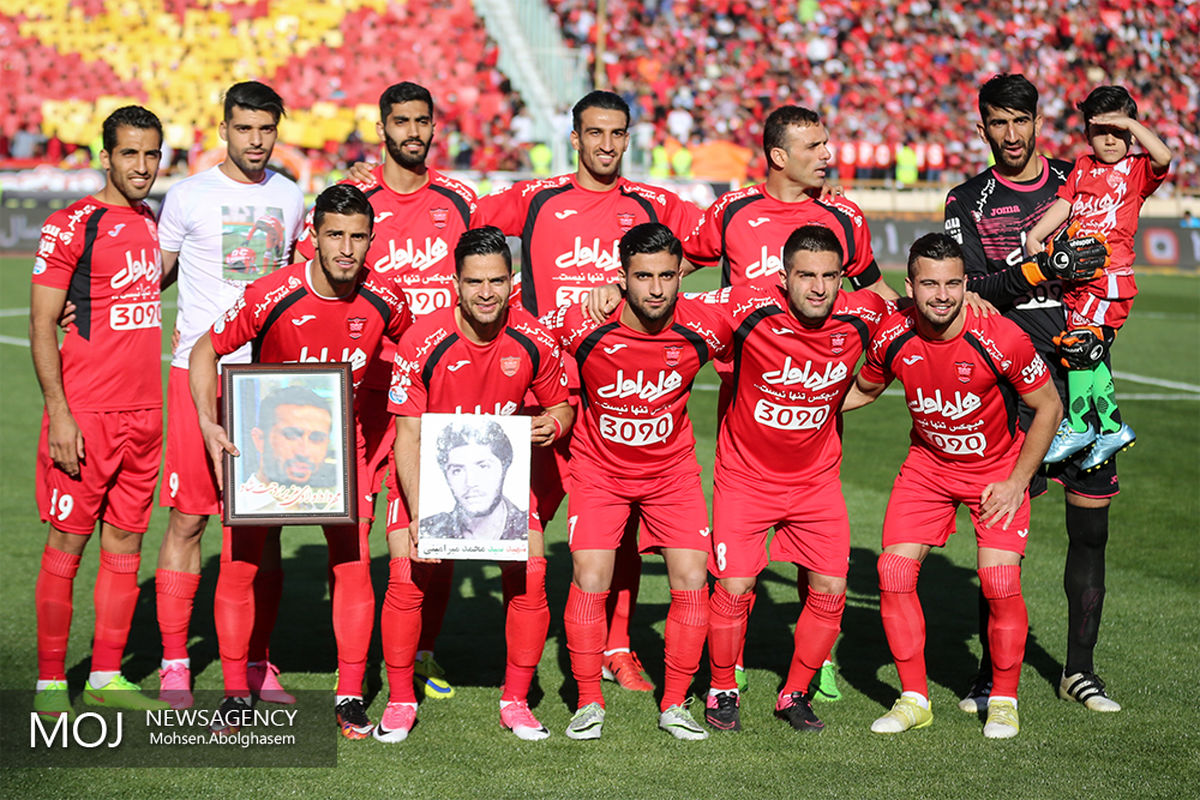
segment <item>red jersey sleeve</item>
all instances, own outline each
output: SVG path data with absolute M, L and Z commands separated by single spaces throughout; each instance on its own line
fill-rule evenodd
M 1057 192 L 1057 197 L 1071 203 L 1076 196 L 1078 180 L 1081 173 L 1087 169 L 1089 158 L 1088 156 L 1081 156 L 1075 163 L 1065 182 L 1059 188 Z
M 896 339 L 911 327 L 911 319 L 903 313 L 896 313 L 884 319 L 870 345 L 859 374 L 869 383 L 886 385 L 892 381 L 894 377 L 886 358 L 888 350 Z
M 702 216 L 701 210 L 694 204 L 679 197 L 673 193 L 666 193 L 667 206 L 662 221 L 669 228 L 679 237 L 685 237 L 696 228 Z
M 83 244 L 84 236 L 68 232 L 66 214 L 61 211 L 49 217 L 42 227 L 32 277 L 34 284 L 62 290 L 68 289 L 78 263 Z
M 490 225 L 499 228 L 506 236 L 521 236 L 528 212 L 529 200 L 536 191 L 537 181 L 522 181 L 498 192 L 478 198 L 476 205 L 476 213 L 472 216 L 471 225 L 476 228 Z
M 1011 357 L 1000 363 L 1005 376 L 1022 396 L 1040 388 L 1051 380 L 1050 372 L 1046 364 L 1036 351 L 1029 336 L 1015 324 L 1005 327 L 1005 353 Z
M 722 241 L 720 220 L 723 204 L 713 204 L 705 213 L 700 215 L 696 223 L 683 241 L 684 254 L 687 259 L 698 266 L 705 267 L 715 266 L 720 261 Z
M 1169 166 L 1160 174 L 1155 173 L 1150 157 L 1143 153 L 1132 157 L 1135 159 L 1131 177 L 1136 183 L 1139 195 L 1143 200 L 1153 194 L 1164 181 L 1169 173 Z
M 844 197 L 835 197 L 829 201 L 828 205 L 833 207 L 844 213 L 851 220 L 852 234 L 854 241 L 854 257 L 851 262 L 846 264 L 845 271 L 847 277 L 854 277 L 861 274 L 875 264 L 869 228 L 864 214 L 858 206 Z
M 422 379 L 421 373 L 424 361 L 419 354 L 421 342 L 417 331 L 411 329 L 408 334 L 400 338 L 394 358 L 392 375 L 388 398 L 388 411 L 394 415 L 410 417 L 418 417 L 426 411 L 428 402 L 427 389 Z
M 518 328 L 529 335 L 535 343 L 540 354 L 538 370 L 533 379 L 530 388 L 538 403 L 545 409 L 568 401 L 568 381 L 562 350 L 551 333 L 539 325 L 536 329 Z
M 261 279 L 246 286 L 242 296 L 220 317 L 215 321 L 210 330 L 210 336 L 215 352 L 222 356 L 233 352 L 254 339 L 261 329 L 263 321 L 274 304 L 266 301 L 267 290 L 261 285 Z
M 315 255 L 315 246 L 312 233 L 313 215 L 314 209 L 310 208 L 306 214 L 302 229 L 301 235 L 297 240 L 295 248 L 297 254 L 301 256 L 303 260 L 311 260 Z

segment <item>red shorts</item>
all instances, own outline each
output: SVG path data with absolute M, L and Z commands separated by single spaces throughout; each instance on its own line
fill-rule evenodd
M 591 549 L 616 550 L 621 542 L 626 523 L 635 513 L 641 524 L 638 550 L 642 553 L 659 551 L 663 548 L 681 548 L 708 552 L 711 548 L 709 518 L 698 470 L 677 470 L 657 478 L 632 479 L 603 474 L 600 470 L 584 468 L 590 479 L 574 484 L 569 498 L 568 543 L 571 551 Z
M 569 449 L 571 436 L 569 432 L 565 437 L 555 441 L 551 447 L 533 447 L 531 453 L 531 482 L 533 493 L 537 500 L 535 507 L 544 524 L 548 524 L 553 518 L 566 495 L 570 490 L 570 464 Z M 540 412 L 531 392 L 526 394 L 524 410 L 520 413 L 534 415 Z M 578 420 L 580 401 L 577 389 L 572 389 L 568 401 Z
M 1100 278 L 1080 284 L 1064 286 L 1063 303 L 1067 310 L 1068 329 L 1087 325 L 1106 326 L 1118 331 L 1128 318 L 1134 299 L 1138 292 L 1134 274 L 1111 275 L 1107 274 Z
M 1027 489 L 1021 505 L 1006 529 L 1002 528 L 1002 520 L 996 520 L 993 525 L 985 525 L 981 520 L 980 500 L 984 486 L 1007 478 L 1014 462 L 1008 459 L 991 474 L 973 474 L 932 458 L 919 449 L 913 448 L 894 482 L 884 520 L 882 540 L 883 547 L 904 543 L 914 543 L 942 547 L 956 528 L 955 515 L 959 503 L 967 506 L 975 529 L 978 546 L 1014 552 L 1023 556 L 1030 528 L 1030 503 Z
M 850 526 L 840 481 L 836 475 L 824 482 L 796 486 L 774 485 L 744 479 L 718 470 L 714 483 L 713 508 L 713 552 L 709 561 L 709 570 L 716 578 L 757 576 L 768 564 L 766 543 L 769 528 L 776 528 L 770 543 L 770 561 L 796 563 L 818 574 L 839 577 L 847 577 L 850 546 Z
M 184 513 L 199 515 L 211 515 L 219 512 L 219 495 L 214 474 L 198 423 L 198 417 L 190 391 L 187 369 L 172 366 L 169 372 L 167 392 L 168 407 L 164 477 L 160 491 L 160 505 L 175 508 Z
M 42 520 L 63 532 L 87 536 L 93 532 L 98 520 L 132 533 L 144 533 L 148 527 L 162 449 L 162 409 L 155 408 L 116 412 L 78 412 L 73 416 L 84 438 L 85 458 L 80 462 L 80 475 L 74 479 L 53 464 L 48 447 L 48 417 L 44 411 L 38 451 L 36 497 Z

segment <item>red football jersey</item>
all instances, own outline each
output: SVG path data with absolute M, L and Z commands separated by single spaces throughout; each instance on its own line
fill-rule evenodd
M 379 282 L 393 281 L 403 291 L 413 314 L 420 316 L 454 306 L 457 299 L 454 284 L 455 273 L 453 251 L 462 233 L 470 227 L 476 200 L 474 191 L 466 185 L 431 169 L 426 186 L 408 194 L 397 193 L 383 183 L 383 165 L 372 170 L 373 180 L 368 183 L 341 181 L 358 187 L 366 194 L 374 212 L 373 240 L 367 255 L 366 265 Z M 378 361 L 369 370 L 364 384 L 377 390 L 389 386 L 395 344 L 386 338 Z M 310 232 L 313 212 L 310 208 L 304 231 L 297 243 L 297 250 L 304 258 L 313 259 L 315 251 Z
M 144 202 L 131 207 L 108 205 L 88 196 L 50 215 L 42 229 L 32 277 L 33 284 L 67 290 L 67 300 L 77 305 L 76 318 L 64 336 L 60 349 L 62 378 L 66 397 L 72 410 L 94 412 L 162 408 L 161 357 L 162 350 L 160 289 L 161 260 L 154 214 Z
M 511 308 L 506 328 L 496 339 L 486 344 L 476 344 L 462 335 L 456 322 L 454 309 L 446 309 L 420 319 L 404 336 L 397 347 L 388 407 L 391 413 L 402 416 L 419 416 L 425 412 L 513 415 L 523 406 L 522 399 L 530 389 L 543 409 L 565 402 L 568 396 L 561 349 L 547 330 L 524 310 Z
M 634 331 L 619 322 L 624 302 L 602 323 L 596 323 L 581 305 L 564 306 L 542 319 L 566 352 L 576 358 L 582 382 L 582 401 L 571 444 L 571 458 L 587 460 L 579 475 L 601 472 L 628 478 L 659 478 L 668 470 L 690 466 L 698 468 L 694 449 L 695 441 L 686 407 L 694 378 L 704 363 L 723 352 L 733 336 L 728 315 L 711 296 L 679 297 L 674 313 L 674 325 L 655 336 Z
M 684 241 L 684 256 L 699 266 L 714 266 L 722 261 L 722 286 L 750 285 L 768 289 L 782 284 L 783 249 L 787 239 L 796 228 L 808 224 L 821 224 L 834 232 L 843 250 L 845 273 L 855 288 L 863 288 L 878 281 L 881 275 L 873 254 L 869 229 L 860 207 L 843 197 L 824 202 L 816 200 L 788 203 L 775 199 L 760 184 L 724 194 L 708 209 Z
M 1058 196 L 1071 203 L 1071 218 L 1078 221 L 1084 233 L 1103 233 L 1112 249 L 1111 264 L 1107 274 L 1132 274 L 1135 255 L 1133 246 L 1141 208 L 1145 200 L 1160 186 L 1168 174 L 1155 175 L 1148 154 L 1131 155 L 1114 164 L 1105 164 L 1089 154 L 1079 157 L 1065 184 L 1059 188 Z
M 359 388 L 371 359 L 377 357 L 384 336 L 397 339 L 412 325 L 413 317 L 403 296 L 392 283 L 379 281 L 370 273 L 365 271 L 356 291 L 346 298 L 325 298 L 314 292 L 309 273 L 314 261 L 287 266 L 248 285 L 241 299 L 213 324 L 210 335 L 219 356 L 231 352 L 247 343 L 252 343 L 253 363 L 348 363 L 352 366 L 354 388 Z
M 717 443 L 715 469 L 733 471 L 741 480 L 786 484 L 811 481 L 839 471 L 842 455 L 840 406 L 853 380 L 857 364 L 884 319 L 889 315 L 889 304 L 873 291 L 839 292 L 830 316 L 819 328 L 805 327 L 790 314 L 786 294 L 780 286 L 767 292 L 734 287 L 727 304 L 733 313 L 734 340 L 725 357 L 733 360 L 733 398 L 721 422 Z
M 1025 436 L 1018 427 L 1017 396 L 1036 390 L 1051 380 L 1049 371 L 1027 336 L 1015 323 L 997 314 L 984 318 L 965 306 L 966 323 L 958 336 L 947 341 L 931 341 L 916 333 L 913 308 L 889 316 L 872 342 L 860 374 L 871 383 L 887 383 L 894 376 L 902 382 L 913 423 L 911 442 L 939 459 L 984 470 L 1015 456 Z
M 593 287 L 616 283 L 620 264 L 617 246 L 620 238 L 634 226 L 647 222 L 662 222 L 681 238 L 693 227 L 700 214 L 698 208 L 665 189 L 620 178 L 616 187 L 608 191 L 593 191 L 580 187 L 572 174 L 553 178 L 519 182 L 500 192 L 480 198 L 473 226 L 494 225 L 507 235 L 521 237 L 520 284 L 512 299 L 536 316 L 558 306 L 581 302 Z

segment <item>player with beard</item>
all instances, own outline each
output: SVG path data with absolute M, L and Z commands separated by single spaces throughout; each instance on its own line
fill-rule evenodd
M 1017 690 L 1029 620 L 1021 593 L 1020 566 L 1030 528 L 1028 483 L 1037 470 L 1061 419 L 1062 408 L 1045 364 L 1021 329 L 1000 315 L 983 316 L 963 306 L 966 282 L 961 250 L 951 237 L 941 233 L 923 236 L 910 247 L 906 285 L 914 305 L 886 319 L 871 344 L 865 362 L 842 408 L 847 411 L 875 400 L 894 377 L 902 382 L 913 423 L 909 453 L 894 483 L 883 526 L 883 551 L 878 561 L 882 624 L 900 677 L 902 693 L 891 710 L 872 724 L 871 731 L 889 735 L 932 724 L 924 657 L 925 623 L 916 587 L 921 564 L 933 546 L 943 546 L 955 529 L 955 512 L 960 503 L 969 509 L 976 533 L 980 585 L 991 610 L 988 627 L 994 679 L 983 733 L 986 738 L 1010 738 L 1018 734 Z M 1019 429 L 1015 405 L 1019 396 L 1034 412 L 1027 433 Z
M 384 163 L 367 170 L 358 164 L 347 182 L 364 191 L 375 212 L 374 238 L 365 264 L 379 280 L 390 281 L 404 293 L 414 314 L 419 317 L 453 308 L 455 276 L 453 249 L 463 232 L 470 228 L 477 198 L 470 187 L 428 166 L 427 159 L 436 129 L 434 100 L 427 88 L 406 80 L 388 87 L 379 97 L 380 120 L 375 129 L 385 145 Z M 365 490 L 377 494 L 385 475 L 388 492 L 386 531 L 407 531 L 409 521 L 395 481 L 393 416 L 385 410 L 396 344 L 385 339 L 379 358 L 369 369 L 362 388 L 368 472 L 373 480 Z M 452 698 L 454 690 L 433 653 L 451 591 L 453 561 L 429 568 L 427 592 L 422 608 L 422 638 L 416 662 L 416 674 L 427 699 Z M 303 234 L 297 244 L 297 259 L 312 258 L 314 244 Z M 373 515 L 360 521 L 364 538 L 368 535 Z
M 945 231 L 961 245 L 969 288 L 990 302 L 1025 331 L 1049 366 L 1061 398 L 1067 398 L 1066 372 L 1061 366 L 1054 338 L 1065 329 L 1066 316 L 1062 303 L 1063 281 L 1052 271 L 1024 258 L 1024 236 L 1054 203 L 1073 166 L 1070 162 L 1045 158 L 1036 152 L 1043 119 L 1038 110 L 1038 90 L 1021 74 L 1000 74 L 987 81 L 979 90 L 977 131 L 990 148 L 996 164 L 948 192 L 945 207 Z M 1097 711 L 1118 711 L 1121 707 L 1107 696 L 1104 683 L 1095 673 L 1093 655 L 1097 641 L 1105 593 L 1105 551 L 1109 530 L 1109 507 L 1119 488 L 1115 457 L 1089 472 L 1080 467 L 1087 454 L 1080 453 L 1057 464 L 1044 466 L 1030 484 L 1031 497 L 1045 493 L 1048 478 L 1064 485 L 1067 546 L 1063 583 L 1068 605 L 1066 658 L 1059 693 L 1065 699 L 1074 699 Z M 984 708 L 991 685 L 991 661 L 986 636 L 988 603 L 980 596 L 981 661 L 978 676 L 958 707 L 973 714 Z M 1020 406 L 1021 427 L 1027 428 L 1033 414 L 1027 407 Z
M 425 412 L 508 415 L 516 414 L 530 395 L 541 411 L 531 417 L 531 441 L 535 448 L 548 448 L 569 430 L 575 415 L 567 402 L 566 378 L 560 348 L 548 332 L 524 310 L 508 306 L 512 285 L 511 253 L 504 235 L 493 226 L 466 231 L 454 248 L 458 305 L 419 319 L 398 345 L 388 410 L 396 415 L 396 465 L 406 504 L 405 519 L 418 520 L 420 432 L 420 417 Z M 389 529 L 390 578 L 381 618 L 381 629 L 389 686 L 389 702 L 374 735 L 383 742 L 404 741 L 415 723 L 417 707 L 412 678 L 433 563 L 415 557 L 418 534 L 458 535 L 467 514 L 457 511 L 425 518 L 403 530 Z M 528 559 L 524 562 L 503 562 L 501 572 L 505 609 L 506 663 L 500 698 L 500 723 L 522 740 L 539 740 L 550 735 L 528 707 L 528 691 L 544 648 L 550 616 L 545 591 L 546 558 L 541 524 L 532 505 L 518 522 L 522 535 L 528 530 Z M 515 506 L 502 496 L 503 478 L 493 483 L 493 501 L 508 509 L 505 528 L 516 527 Z M 512 460 L 512 447 L 505 438 L 502 453 L 488 436 L 476 443 L 492 449 L 498 467 Z M 498 508 L 482 508 L 473 522 L 480 522 Z
M 90 671 L 83 694 L 84 704 L 129 709 L 166 708 L 166 704 L 147 697 L 121 674 L 121 663 L 139 593 L 137 578 L 142 541 L 149 522 L 162 440 L 160 260 L 154 215 L 145 201 L 155 181 L 161 156 L 162 126 L 157 117 L 142 107 L 128 106 L 116 110 L 103 122 L 100 160 L 107 177 L 102 190 L 50 215 L 43 227 L 33 270 L 29 322 L 30 349 L 45 403 L 37 457 L 36 496 L 42 520 L 50 525 L 35 589 L 38 676 L 33 709 L 49 720 L 71 713 L 66 667 L 75 578 L 85 546 L 100 521 L 99 567 L 94 594 L 95 627 Z M 69 299 L 76 308 L 59 349 L 56 322 Z
M 706 580 L 710 528 L 695 452 L 695 440 L 686 407 L 694 377 L 704 363 L 725 350 L 733 334 L 726 313 L 707 298 L 678 298 L 682 245 L 662 223 L 639 224 L 620 240 L 621 281 L 626 299 L 602 322 L 595 321 L 581 304 L 563 307 L 542 319 L 578 366 L 584 401 L 571 446 L 572 465 L 581 479 L 573 483 L 569 499 L 568 536 L 574 571 L 563 619 L 573 675 L 579 688 L 578 708 L 566 731 L 572 739 L 600 738 L 605 712 L 601 681 L 606 636 L 605 611 L 618 547 L 640 519 L 639 551 L 663 553 L 671 594 L 665 629 L 665 678 L 658 726 L 680 739 L 704 739 L 709 735 L 688 713 L 686 697 L 706 639 L 709 611 Z
M 354 386 L 360 385 L 385 336 L 397 339 L 411 325 L 412 317 L 402 293 L 363 268 L 370 244 L 373 211 L 366 197 L 355 186 L 337 185 L 324 190 L 314 205 L 313 224 L 318 257 L 304 264 L 294 264 L 250 284 L 243 295 L 195 344 L 190 359 L 191 390 L 209 458 L 220 486 L 222 452 L 239 455 L 216 420 L 217 365 L 220 357 L 253 342 L 256 363 L 300 363 L 320 358 L 352 364 Z M 362 702 L 362 686 L 373 622 L 374 597 L 369 574 L 369 550 L 355 525 L 324 525 L 332 576 L 333 627 L 337 644 L 336 712 L 340 729 L 347 738 L 364 739 L 373 729 Z M 226 527 L 214 605 L 226 695 L 220 715 L 249 708 L 252 689 L 248 682 L 247 661 L 259 601 L 253 587 L 268 537 L 277 536 L 280 529 L 244 526 L 233 533 Z M 366 482 L 361 400 L 355 393 L 356 465 L 360 482 Z M 360 514 L 369 513 L 367 497 L 356 498 Z
M 839 631 L 844 606 L 850 547 L 850 527 L 840 483 L 841 441 L 840 403 L 853 380 L 856 364 L 890 308 L 888 302 L 872 291 L 838 292 L 844 275 L 842 246 L 833 230 L 816 223 L 797 228 L 784 244 L 785 285 L 763 290 L 735 286 L 725 292 L 735 339 L 725 358 L 732 362 L 733 397 L 720 423 L 714 469 L 712 574 L 718 579 L 711 599 L 709 645 L 712 681 L 706 704 L 706 719 L 715 730 L 740 731 L 740 691 L 735 674 L 758 574 L 767 566 L 766 536 L 773 526 L 770 560 L 795 562 L 803 608 L 795 627 L 795 646 L 787 676 L 777 700 L 775 713 L 801 732 L 822 731 L 824 723 L 812 712 L 809 683 L 822 667 Z
M 535 316 L 562 304 L 583 301 L 592 289 L 615 282 L 620 268 L 618 241 L 636 225 L 652 222 L 665 224 L 679 239 L 695 226 L 701 212 L 668 190 L 622 178 L 622 160 L 629 143 L 630 108 L 620 96 L 608 91 L 593 91 L 577 102 L 572 111 L 571 144 L 579 155 L 576 173 L 540 180 L 522 181 L 505 190 L 480 199 L 474 225 L 494 225 L 507 235 L 521 238 L 520 281 L 513 300 Z M 604 675 L 628 690 L 649 691 L 653 688 L 643 677 L 641 664 L 631 647 L 628 628 L 637 597 L 641 566 L 636 549 L 636 531 L 632 530 L 617 555 L 617 566 L 607 611 L 609 632 L 605 648 Z M 532 469 L 539 514 L 545 525 L 550 522 L 570 487 L 569 437 L 564 437 L 551 449 L 535 451 Z M 567 365 L 573 406 L 578 404 L 579 379 L 572 360 Z
M 164 200 L 159 221 L 164 287 L 179 279 L 177 329 L 178 338 L 169 372 L 165 467 L 159 502 L 171 509 L 155 573 L 158 620 L 163 642 L 160 696 L 178 709 L 192 705 L 188 633 L 194 598 L 200 580 L 201 538 L 209 515 L 218 512 L 218 489 L 204 454 L 204 445 L 188 386 L 189 355 L 194 344 L 240 296 L 246 284 L 289 263 L 293 245 L 303 226 L 303 196 L 296 184 L 268 168 L 284 106 L 278 94 L 264 84 L 252 81 L 233 85 L 226 93 L 219 132 L 227 147 L 225 161 L 172 186 Z M 256 586 L 259 610 L 251 646 L 250 684 L 256 696 L 272 702 L 292 703 L 295 699 L 280 686 L 276 668 L 268 661 L 268 647 L 283 585 L 277 537 L 268 542 Z M 247 237 L 253 230 L 273 227 L 267 219 L 283 223 L 284 237 Z M 224 363 L 244 363 L 250 360 L 249 346 L 228 355 Z

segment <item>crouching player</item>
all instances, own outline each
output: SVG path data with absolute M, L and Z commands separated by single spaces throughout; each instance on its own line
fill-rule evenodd
M 1020 569 L 1030 525 L 1028 483 L 1040 465 L 1061 418 L 1062 407 L 1048 370 L 1027 337 L 1014 323 L 1000 316 L 983 317 L 963 307 L 965 276 L 961 249 L 946 234 L 929 234 L 918 239 L 910 250 L 906 283 L 914 306 L 887 318 L 871 344 L 866 361 L 842 409 L 849 410 L 874 400 L 894 377 L 902 382 L 913 423 L 910 449 L 893 487 L 883 526 L 883 551 L 878 561 L 883 626 L 900 677 L 902 693 L 891 710 L 870 726 L 875 733 L 893 734 L 931 724 L 924 656 L 925 634 L 924 616 L 916 590 L 921 563 L 933 546 L 943 546 L 954 529 L 956 506 L 966 504 L 975 527 L 981 590 L 991 609 L 987 632 L 993 665 L 993 686 L 983 733 L 987 738 L 1009 738 L 1018 734 L 1017 691 L 1029 621 L 1020 586 Z M 1035 412 L 1027 432 L 1022 435 L 1017 418 L 1017 395 Z
M 412 324 L 412 314 L 401 292 L 371 276 L 363 267 L 372 236 L 373 210 L 362 191 L 346 184 L 327 188 L 315 201 L 313 219 L 316 259 L 280 269 L 248 286 L 242 298 L 201 337 L 191 353 L 189 379 L 202 433 L 220 485 L 222 477 L 222 451 L 239 454 L 217 422 L 216 403 L 218 358 L 253 341 L 255 363 L 296 363 L 313 360 L 312 353 L 353 364 L 353 382 L 357 389 L 384 336 L 396 339 Z M 373 729 L 362 701 L 362 686 L 373 623 L 374 596 L 369 575 L 369 548 L 357 525 L 324 525 L 333 580 L 332 615 L 338 662 L 336 713 L 340 731 L 349 739 L 364 739 Z M 271 528 L 248 526 L 225 530 L 214 607 L 226 698 L 221 707 L 221 718 L 250 706 L 251 694 L 247 679 L 247 660 L 256 607 L 253 584 Z M 367 486 L 361 402 L 355 397 L 356 463 L 361 486 Z M 360 492 L 360 517 L 371 514 Z
M 571 450 L 573 481 L 569 502 L 568 534 L 574 573 L 563 618 L 572 671 L 579 688 L 578 709 L 565 732 L 572 739 L 599 739 L 605 715 L 601 681 L 606 632 L 605 607 L 612 580 L 616 552 L 627 522 L 636 514 L 642 523 L 639 551 L 663 553 L 672 595 L 665 626 L 665 674 L 658 726 L 680 739 L 706 739 L 709 733 L 692 719 L 684 701 L 701 656 L 708 625 L 707 567 L 710 527 L 695 454 L 695 440 L 686 410 L 692 382 L 702 365 L 725 349 L 732 333 L 723 310 L 700 299 L 678 299 L 682 243 L 660 223 L 643 223 L 627 232 L 618 244 L 624 300 L 602 323 L 594 321 L 583 306 L 563 307 L 543 319 L 566 351 L 577 360 L 584 399 Z
M 798 731 L 821 731 L 824 723 L 813 713 L 808 687 L 837 637 L 844 608 L 850 546 L 850 527 L 839 475 L 842 456 L 840 404 L 854 379 L 854 368 L 889 310 L 888 302 L 872 291 L 838 292 L 843 276 L 843 252 L 835 233 L 820 224 L 797 227 L 784 244 L 785 286 L 763 291 L 734 287 L 724 305 L 732 310 L 733 344 L 725 358 L 733 361 L 733 398 L 719 428 L 714 474 L 712 572 L 717 578 L 710 609 L 709 641 L 712 681 L 706 704 L 706 721 L 717 730 L 740 730 L 739 695 L 734 670 L 744 639 L 756 578 L 768 563 L 765 545 L 769 528 L 776 528 L 770 549 L 771 560 L 795 562 L 803 608 L 795 628 L 795 647 L 786 681 L 776 703 L 776 713 Z
M 545 411 L 531 420 L 533 445 L 549 447 L 569 430 L 574 416 L 567 402 L 567 382 L 560 349 L 549 333 L 526 311 L 508 307 L 512 284 L 511 253 L 500 230 L 490 226 L 463 232 L 454 251 L 458 305 L 423 317 L 403 338 L 397 348 L 388 408 L 396 418 L 395 464 L 406 505 L 389 504 L 389 514 L 408 514 L 412 521 L 389 518 L 390 578 L 380 621 L 389 685 L 389 701 L 374 736 L 383 742 L 403 742 L 415 723 L 417 705 L 413 685 L 414 662 L 421 636 L 423 599 L 434 576 L 430 563 L 418 560 L 416 548 L 422 521 L 418 513 L 421 415 L 426 412 L 511 415 L 517 412 L 529 390 Z M 504 563 L 502 570 L 507 652 L 504 684 L 500 699 L 500 722 L 522 740 L 540 740 L 550 735 L 529 709 L 526 697 L 546 640 L 550 616 L 545 591 L 546 562 L 541 526 L 531 503 L 528 527 L 528 560 Z M 461 441 L 468 447 L 487 446 L 489 442 L 468 437 Z M 491 451 L 505 468 L 512 455 Z

